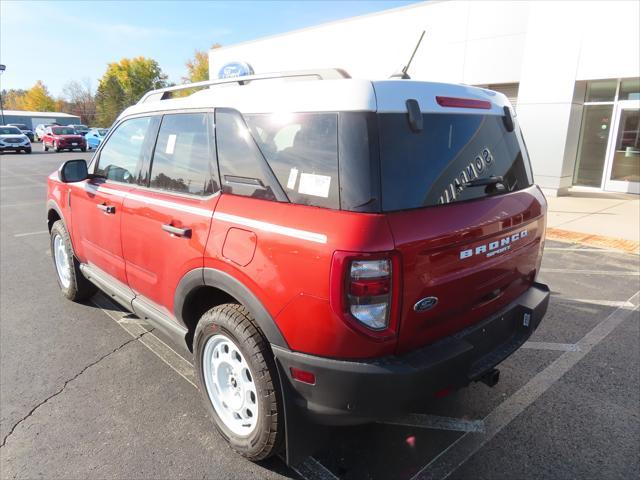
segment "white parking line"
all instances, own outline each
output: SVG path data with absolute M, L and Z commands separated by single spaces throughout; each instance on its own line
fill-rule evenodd
M 458 418 L 424 414 L 417 414 L 413 413 L 400 417 L 377 422 L 385 424 L 425 428 L 441 430 L 468 432 L 484 432 L 485 429 L 483 420 L 469 420 Z
M 579 350 L 573 351 L 567 351 L 491 412 L 484 418 L 486 434 L 481 434 L 469 432 L 465 433 L 414 475 L 411 480 L 418 479 L 446 479 L 504 428 L 508 425 L 590 352 L 592 348 L 601 342 L 617 327 L 637 311 L 640 290 L 627 300 L 634 306 L 624 306 L 617 309 L 585 335 L 577 344 Z
M 30 202 L 25 202 L 10 204 L 0 204 L 0 208 L 17 207 L 28 206 L 35 205 L 39 205 L 43 207 L 44 209 L 45 202 L 41 200 L 40 201 Z
M 28 232 L 24 233 L 14 234 L 14 237 L 24 237 L 28 236 L 44 234 L 48 234 L 50 232 L 47 230 L 40 230 L 42 231 Z
M 626 254 L 626 252 L 620 252 L 622 251 L 606 248 L 588 248 L 570 247 L 566 248 L 556 247 L 545 247 L 544 250 L 545 252 L 549 251 L 576 252 L 602 252 L 621 253 Z
M 599 275 L 622 276 L 640 276 L 640 271 L 617 271 L 591 270 L 569 269 L 563 269 L 543 268 L 540 270 L 544 273 L 566 273 L 571 274 L 594 275 Z
M 582 299 L 564 298 L 560 297 L 559 299 L 563 301 L 582 303 L 597 305 L 611 307 L 623 307 L 625 306 L 630 307 L 634 306 L 628 301 L 621 301 L 589 299 Z
M 46 183 L 38 182 L 34 182 L 34 183 L 23 185 L 0 185 L 0 190 L 21 189 L 32 189 L 36 187 L 46 187 Z
M 564 351 L 578 351 L 579 349 L 578 345 L 574 344 L 561 343 L 545 342 L 536 342 L 526 341 L 522 346 L 522 348 L 529 349 L 543 350 Z

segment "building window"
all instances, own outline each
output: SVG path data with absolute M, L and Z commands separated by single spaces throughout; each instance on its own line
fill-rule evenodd
M 618 81 L 616 80 L 604 80 L 600 81 L 589 81 L 587 84 L 585 102 L 613 102 L 615 98 Z

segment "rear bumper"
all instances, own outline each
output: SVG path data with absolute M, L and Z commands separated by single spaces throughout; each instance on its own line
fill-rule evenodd
M 363 423 L 403 412 L 410 412 L 444 388 L 460 388 L 478 379 L 508 357 L 526 341 L 537 327 L 546 312 L 549 299 L 549 288 L 545 285 L 537 283 L 505 308 L 488 318 L 462 331 L 408 354 L 364 361 L 346 361 L 324 358 L 290 351 L 273 345 L 282 380 L 287 379 L 291 388 L 286 389 L 294 398 L 289 399 L 304 411 L 311 420 L 321 423 L 338 425 Z M 291 379 L 290 367 L 313 372 L 316 377 L 316 385 L 310 385 Z

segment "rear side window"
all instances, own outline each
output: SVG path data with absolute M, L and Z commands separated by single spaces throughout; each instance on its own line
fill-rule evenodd
M 244 116 L 253 136 L 286 194 L 292 203 L 339 209 L 338 154 L 338 115 L 334 113 L 275 113 Z
M 214 183 L 212 172 L 212 149 L 210 144 L 209 125 L 209 116 L 205 113 L 190 113 L 165 115 L 162 120 L 152 160 L 150 187 L 154 188 L 198 195 L 210 195 L 218 188 Z
M 479 178 L 498 176 L 504 177 L 505 191 L 514 191 L 529 187 L 532 183 L 528 160 L 523 154 L 516 131 L 508 132 L 500 115 L 423 114 L 423 129 L 418 132 L 411 131 L 405 114 L 379 114 L 379 121 L 382 194 L 383 210 L 388 211 L 418 208 L 481 198 L 495 194 L 493 188 L 482 186 L 465 186 L 466 182 Z
M 139 117 L 123 121 L 116 129 L 103 146 L 94 173 L 110 180 L 133 184 L 136 180 L 135 175 L 143 150 L 151 121 L 151 117 Z
M 256 144 L 242 116 L 237 111 L 226 109 L 217 109 L 216 114 L 216 136 L 218 159 L 223 192 L 269 200 L 285 199 L 282 194 L 282 190 Z

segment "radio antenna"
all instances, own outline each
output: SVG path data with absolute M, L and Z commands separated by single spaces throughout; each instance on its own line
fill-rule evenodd
M 411 78 L 407 73 L 409 68 L 416 53 L 421 43 L 426 32 L 427 31 L 423 30 L 419 39 L 407 64 L 403 68 L 400 72 L 394 73 L 390 78 L 410 79 Z

